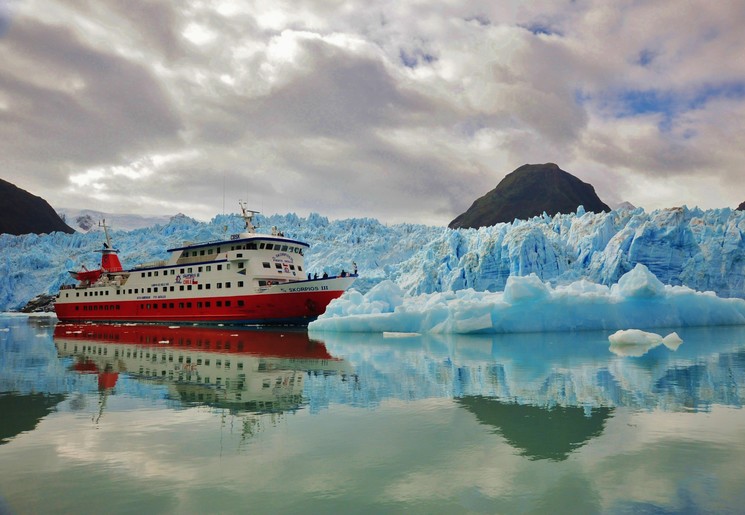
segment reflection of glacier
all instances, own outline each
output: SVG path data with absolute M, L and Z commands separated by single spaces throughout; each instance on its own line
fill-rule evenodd
M 582 407 L 589 414 L 591 409 L 602 407 L 630 407 L 636 409 L 659 409 L 669 411 L 705 410 L 714 404 L 742 407 L 745 396 L 745 327 L 728 328 L 690 328 L 679 331 L 684 342 L 675 352 L 661 346 L 638 358 L 619 357 L 610 352 L 606 333 L 546 333 L 486 336 L 465 336 L 449 335 L 387 339 L 379 335 L 322 333 L 318 335 L 334 355 L 344 356 L 355 368 L 360 383 L 330 391 L 323 383 L 312 380 L 305 384 L 312 404 L 343 402 L 363 406 L 376 405 L 387 399 L 413 400 L 434 397 L 458 398 L 476 396 L 547 408 L 558 406 Z
M 292 410 L 303 404 L 303 384 L 307 374 L 325 375 L 345 372 L 345 364 L 329 355 L 322 343 L 312 340 L 303 332 L 272 332 L 202 327 L 185 327 L 106 325 L 73 325 L 59 324 L 55 329 L 54 341 L 60 356 L 74 358 L 73 371 L 96 374 L 100 389 L 116 388 L 120 372 L 136 379 L 140 384 L 150 384 L 167 388 L 167 397 L 183 404 L 203 404 L 259 413 Z

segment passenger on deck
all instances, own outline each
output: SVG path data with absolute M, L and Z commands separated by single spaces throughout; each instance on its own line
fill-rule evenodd
M 314 280 L 318 278 L 318 274 L 316 273 L 314 273 L 313 278 Z
M 344 271 L 343 268 L 340 274 L 340 277 L 346 277 L 347 273 L 346 275 L 345 269 Z
M 328 278 L 328 275 L 325 271 L 323 274 L 323 278 L 325 279 Z

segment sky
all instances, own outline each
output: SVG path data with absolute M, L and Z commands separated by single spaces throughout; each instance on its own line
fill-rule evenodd
M 147 0 L 0 0 L 0 177 L 47 200 L 55 208 L 89 208 L 111 213 L 184 214 L 203 220 L 238 211 L 238 199 L 262 213 L 319 213 L 331 218 L 372 217 L 387 223 L 407 222 L 444 226 L 512 171 L 525 163 L 552 162 L 593 186 L 601 199 L 612 207 L 626 201 L 649 210 L 684 205 L 706 208 L 735 207 L 745 200 L 745 3 L 741 0 L 562 1 L 312 0 Z

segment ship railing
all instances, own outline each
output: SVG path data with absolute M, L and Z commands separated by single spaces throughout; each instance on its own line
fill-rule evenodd
M 167 262 L 166 260 L 156 260 L 158 261 L 154 261 L 140 264 L 134 267 L 134 269 L 151 268 L 164 266 L 168 263 Z

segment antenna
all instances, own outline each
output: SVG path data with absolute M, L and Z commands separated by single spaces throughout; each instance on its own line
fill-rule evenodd
M 252 222 L 254 215 L 261 212 L 248 209 L 247 210 L 245 201 L 239 200 L 239 204 L 241 208 L 242 212 L 242 218 L 244 219 L 246 232 L 250 234 L 254 233 L 256 228 Z

